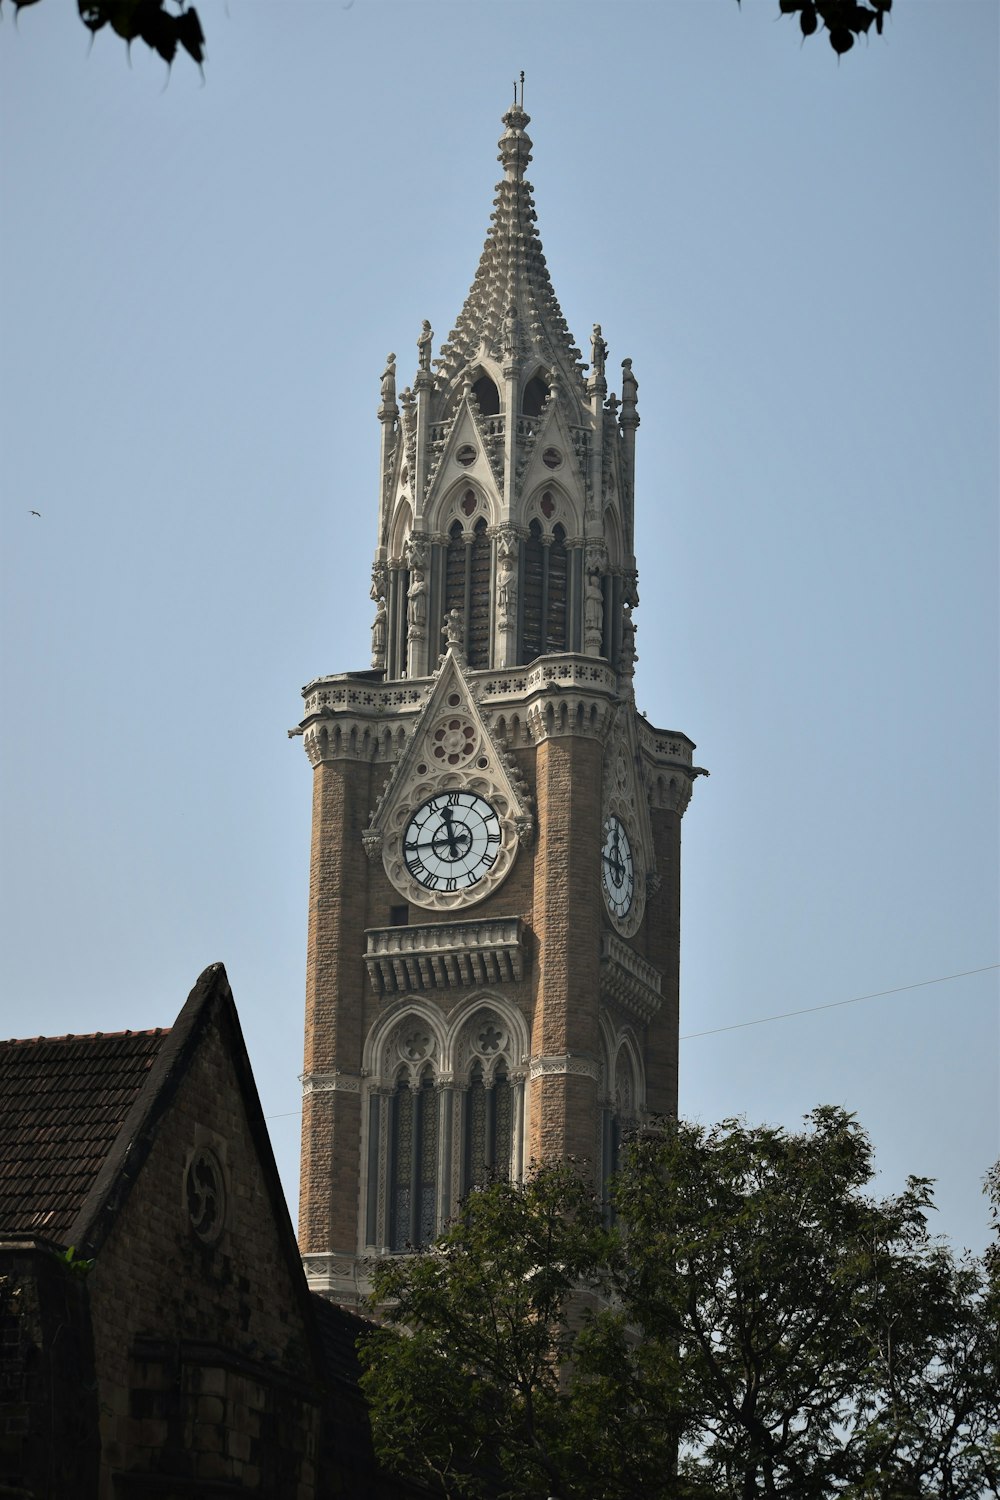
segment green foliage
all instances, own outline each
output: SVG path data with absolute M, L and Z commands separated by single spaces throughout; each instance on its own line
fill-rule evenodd
M 174 10 L 165 9 L 163 0 L 78 0 L 79 15 L 85 26 L 94 34 L 109 25 L 114 32 L 125 40 L 128 47 L 136 40 L 140 40 L 163 58 L 170 65 L 180 46 L 200 67 L 204 60 L 204 37 L 197 11 L 184 0 L 172 0 Z M 39 0 L 11 0 L 16 13 Z
M 389 1323 L 362 1344 L 363 1388 L 371 1404 L 374 1439 L 383 1463 L 402 1470 L 417 1465 L 442 1494 L 523 1496 L 588 1494 L 585 1488 L 559 1488 L 574 1471 L 585 1482 L 585 1466 L 571 1449 L 574 1425 L 571 1394 L 561 1386 L 560 1371 L 572 1351 L 571 1308 L 580 1285 L 589 1284 L 609 1258 L 611 1243 L 593 1195 L 569 1166 L 540 1169 L 521 1187 L 500 1181 L 469 1196 L 459 1219 L 430 1251 L 374 1263 L 372 1301 Z
M 65 1266 L 67 1270 L 75 1276 L 84 1277 L 88 1275 L 95 1265 L 93 1259 L 87 1259 L 77 1256 L 74 1246 L 70 1246 L 63 1253 L 56 1252 L 56 1259 Z
M 815 35 L 821 21 L 833 50 L 840 56 L 853 47 L 856 36 L 867 35 L 873 23 L 878 34 L 882 34 L 886 15 L 891 9 L 893 0 L 848 0 L 779 0 L 780 12 L 785 15 L 798 15 L 803 38 Z
M 674 1122 L 629 1144 L 615 1185 L 616 1226 L 605 1225 L 593 1195 L 568 1166 L 537 1169 L 522 1188 L 501 1182 L 470 1196 L 458 1221 L 432 1250 L 375 1264 L 373 1301 L 387 1322 L 364 1346 L 362 1356 L 378 1451 L 390 1468 L 419 1468 L 443 1496 L 555 1496 L 562 1500 L 707 1500 L 711 1497 L 870 1500 L 967 1500 L 1000 1492 L 999 1255 L 958 1258 L 928 1233 L 931 1183 L 912 1177 L 901 1194 L 878 1201 L 865 1192 L 874 1172 L 869 1138 L 844 1110 L 814 1110 L 800 1134 L 728 1120 L 712 1130 Z M 1000 1175 L 994 1181 L 994 1210 L 1000 1213 Z

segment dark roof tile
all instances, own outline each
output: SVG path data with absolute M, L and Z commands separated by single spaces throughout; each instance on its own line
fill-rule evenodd
M 161 1030 L 0 1041 L 0 1233 L 45 1232 L 45 1236 L 60 1243 L 81 1208 L 168 1033 Z

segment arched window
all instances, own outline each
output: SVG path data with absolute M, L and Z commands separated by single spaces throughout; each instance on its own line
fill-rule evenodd
M 473 1066 L 465 1101 L 463 1183 L 463 1193 L 482 1186 L 495 1177 L 510 1176 L 513 1133 L 513 1105 L 511 1085 L 505 1067 L 501 1064 L 494 1073 L 491 1083 L 485 1081 L 482 1063 L 476 1062 Z
M 565 540 L 566 535 L 563 527 L 557 523 L 554 529 L 552 542 L 548 550 L 547 584 L 546 635 L 544 650 L 550 652 L 565 650 L 567 643 L 567 572 L 568 558 Z
M 529 380 L 524 388 L 522 399 L 522 410 L 525 416 L 535 416 L 539 415 L 549 396 L 549 386 L 544 379 L 537 375 Z
M 480 411 L 483 416 L 499 415 L 501 405 L 499 390 L 491 378 L 484 373 L 474 384 L 472 389 L 478 403 Z
M 523 597 L 523 615 L 522 658 L 526 664 L 543 653 L 542 591 L 543 587 L 544 551 L 540 522 L 532 520 L 529 527 L 529 534 L 524 546 L 524 562 L 522 579 Z
M 438 1094 L 428 1068 L 415 1089 L 401 1073 L 390 1102 L 390 1161 L 389 1245 L 395 1251 L 432 1242 L 437 1232 L 437 1174 L 439 1123 Z
M 475 668 L 489 667 L 490 661 L 490 641 L 492 548 L 486 519 L 481 516 L 474 526 L 471 543 L 460 522 L 456 520 L 449 529 L 445 563 L 445 615 L 457 608 L 465 623 L 465 651 L 469 666 Z
M 526 663 L 541 655 L 567 649 L 567 603 L 568 557 L 565 529 L 557 523 L 550 540 L 543 538 L 541 525 L 537 519 L 531 521 L 524 548 L 522 584 L 524 605 L 521 660 Z
M 449 614 L 453 609 L 458 609 L 464 620 L 466 605 L 466 564 L 467 546 L 465 542 L 461 523 L 456 520 L 449 529 L 445 567 L 445 615 Z
M 480 518 L 474 529 L 470 563 L 470 605 L 466 636 L 466 654 L 469 666 L 473 668 L 489 667 L 490 651 L 491 578 L 491 546 L 486 519 Z

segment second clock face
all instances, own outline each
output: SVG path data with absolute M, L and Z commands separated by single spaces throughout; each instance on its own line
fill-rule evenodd
M 486 799 L 473 792 L 451 790 L 439 793 L 419 806 L 409 820 L 404 831 L 402 849 L 408 873 L 428 891 L 455 893 L 470 889 L 492 868 L 500 851 L 502 833 L 498 813 Z
M 631 844 L 625 827 L 617 816 L 610 816 L 605 825 L 605 836 L 602 852 L 602 882 L 606 901 L 612 914 L 620 920 L 627 916 L 632 906 L 635 893 L 635 872 Z

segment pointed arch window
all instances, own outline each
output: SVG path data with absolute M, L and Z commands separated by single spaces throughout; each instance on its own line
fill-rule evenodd
M 470 594 L 466 641 L 466 654 L 470 668 L 489 667 L 490 649 L 491 581 L 491 547 L 486 520 L 481 517 L 474 527 L 470 563 Z
M 390 1100 L 390 1166 L 389 1243 L 392 1250 L 397 1251 L 431 1242 L 437 1231 L 439 1113 L 437 1092 L 431 1070 L 427 1068 L 414 1088 L 402 1073 Z
M 544 559 L 541 526 L 537 520 L 532 520 L 529 527 L 529 534 L 524 546 L 523 589 L 523 614 L 522 657 L 524 662 L 530 662 L 543 652 L 543 629 L 542 604 Z
M 567 586 L 568 560 L 565 529 L 558 524 L 554 527 L 552 543 L 547 550 L 546 606 L 546 637 L 543 650 L 550 652 L 566 650 L 567 641 Z
M 466 566 L 467 548 L 461 523 L 456 520 L 449 529 L 445 567 L 445 615 L 449 614 L 453 609 L 458 609 L 464 620 L 466 608 Z
M 484 416 L 490 416 L 499 414 L 501 405 L 499 390 L 490 376 L 483 374 L 474 384 L 472 389 L 478 403 L 480 412 Z
M 495 1071 L 490 1082 L 485 1079 L 482 1064 L 477 1062 L 472 1069 L 465 1101 L 463 1185 L 464 1192 L 483 1186 L 493 1177 L 508 1178 L 511 1170 L 513 1134 L 513 1092 L 506 1068 L 501 1064 Z
M 532 520 L 524 547 L 523 588 L 524 607 L 522 635 L 522 661 L 529 662 L 539 655 L 567 649 L 568 555 L 565 530 L 560 523 L 555 526 L 551 539 L 543 537 L 540 521 Z
M 522 400 L 522 410 L 525 416 L 539 416 L 549 396 L 549 387 L 546 381 L 540 376 L 536 375 L 527 382 L 524 388 Z

